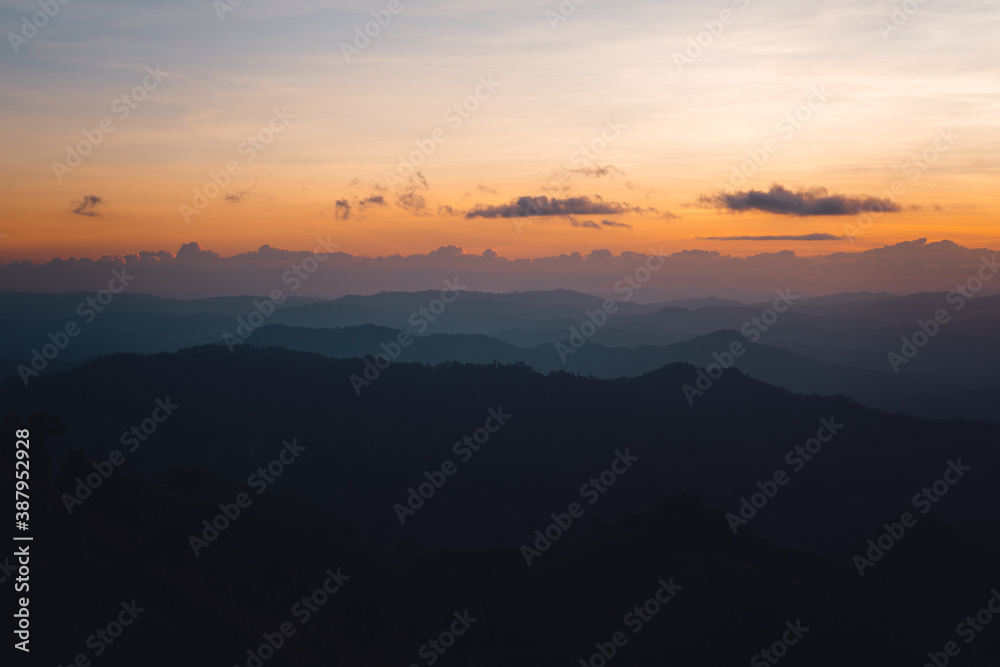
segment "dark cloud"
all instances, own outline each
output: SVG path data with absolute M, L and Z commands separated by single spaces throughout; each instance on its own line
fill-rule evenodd
M 821 187 L 792 191 L 778 184 L 773 184 L 768 192 L 753 190 L 730 193 L 721 192 L 700 197 L 698 203 L 703 206 L 739 212 L 754 210 L 796 216 L 855 215 L 864 211 L 876 211 L 897 212 L 901 210 L 900 206 L 891 200 L 874 197 L 854 197 L 843 195 L 830 195 L 826 189 Z
M 59 292 L 101 289 L 107 285 L 109 271 L 124 265 L 141 277 L 143 293 L 182 298 L 202 298 L 210 296 L 267 295 L 281 286 L 280 275 L 320 246 L 332 244 L 331 255 L 296 295 L 327 297 L 440 288 L 443 276 L 458 276 L 475 290 L 493 292 L 569 289 L 606 295 L 620 278 L 648 260 L 648 252 L 578 252 L 528 259 L 485 253 L 469 254 L 453 246 L 422 254 L 373 257 L 336 251 L 336 233 L 325 233 L 294 251 L 268 247 L 226 258 L 190 242 L 175 253 L 160 251 L 93 259 L 61 258 L 40 264 L 20 260 L 0 266 L 0 285 L 9 290 Z M 964 248 L 948 240 L 931 243 L 923 239 L 859 252 L 838 251 L 816 256 L 799 256 L 789 249 L 740 257 L 715 251 L 662 249 L 667 262 L 651 276 L 647 289 L 651 299 L 660 299 L 664 291 L 689 297 L 731 293 L 736 285 L 742 294 L 752 293 L 754 301 L 776 289 L 775 285 L 790 286 L 796 293 L 815 295 L 862 291 L 904 293 L 952 290 L 957 283 L 964 281 L 999 251 L 985 248 Z
M 489 206 L 478 205 L 472 210 L 466 213 L 466 218 L 499 218 L 585 215 L 610 215 L 621 214 L 633 211 L 642 212 L 642 210 L 625 203 L 605 201 L 599 197 L 592 199 L 586 196 L 561 198 L 542 196 L 524 196 L 501 205 Z
M 571 217 L 570 221 L 572 226 L 582 228 L 601 229 L 601 226 L 591 220 L 581 221 Z
M 717 236 L 705 237 L 697 237 L 701 240 L 744 241 L 826 241 L 841 240 L 846 237 L 833 235 L 826 233 L 813 233 L 802 235 L 776 235 L 754 236 L 733 236 L 721 237 Z
M 368 197 L 357 201 L 358 206 L 363 209 L 369 206 L 387 206 L 388 204 L 383 195 L 372 195 Z
M 602 226 L 615 228 L 619 228 L 632 229 L 632 225 L 611 220 L 604 219 L 601 224 Z
M 250 188 L 232 194 L 226 193 L 223 200 L 233 203 L 239 203 L 252 195 L 257 183 L 256 180 Z
M 414 191 L 410 191 L 399 196 L 396 203 L 400 207 L 414 213 L 423 213 L 426 209 L 427 203 L 425 197 Z
M 198 242 L 191 242 L 181 246 L 176 255 L 176 259 L 182 261 L 211 261 L 220 259 L 220 255 L 213 251 L 203 249 Z
M 339 199 L 335 205 L 335 217 L 342 219 L 348 219 L 351 213 L 352 207 L 349 201 L 345 199 Z
M 99 204 L 105 203 L 101 197 L 93 195 L 85 195 L 82 200 L 71 202 L 71 210 L 74 214 L 92 217 L 100 216 L 95 209 Z

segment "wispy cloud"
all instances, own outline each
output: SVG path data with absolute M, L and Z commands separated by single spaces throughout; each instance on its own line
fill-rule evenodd
M 466 213 L 466 218 L 498 218 L 585 215 L 611 215 L 627 213 L 633 211 L 639 212 L 643 210 L 626 203 L 606 201 L 599 197 L 595 199 L 585 196 L 561 198 L 542 196 L 522 196 L 504 204 L 487 206 L 479 205 Z
M 106 203 L 101 197 L 93 195 L 85 195 L 82 200 L 71 202 L 71 212 L 78 215 L 93 217 L 99 216 L 99 214 L 95 209 L 98 205 Z
M 846 237 L 823 233 L 812 233 L 801 235 L 774 235 L 752 236 L 720 236 L 698 237 L 701 240 L 742 241 L 826 241 L 841 240 Z

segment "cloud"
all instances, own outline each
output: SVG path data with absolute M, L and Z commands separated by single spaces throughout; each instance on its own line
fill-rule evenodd
M 483 193 L 488 194 L 497 194 L 497 190 L 491 187 L 486 186 L 482 185 L 477 185 L 477 190 Z
M 94 217 L 101 215 L 94 209 L 100 204 L 106 203 L 101 197 L 93 195 L 85 195 L 82 200 L 70 202 L 72 207 L 71 212 L 78 215 Z
M 632 225 L 615 221 L 604 219 L 601 224 L 602 226 L 616 228 L 621 228 L 632 229 Z
M 335 205 L 335 217 L 341 219 L 348 219 L 350 216 L 352 208 L 351 204 L 345 199 L 339 199 Z
M 255 179 L 254 183 L 250 188 L 234 193 L 235 194 L 226 193 L 223 200 L 232 203 L 239 203 L 248 197 L 253 195 L 253 191 L 255 188 L 257 183 Z
M 426 209 L 427 203 L 425 197 L 414 191 L 410 191 L 399 196 L 396 203 L 400 207 L 414 213 L 421 213 Z
M 612 165 L 607 165 L 603 167 L 595 164 L 593 167 L 586 166 L 571 170 L 568 170 L 570 174 L 575 174 L 589 177 L 600 178 L 613 174 L 624 176 L 627 174 L 621 169 Z
M 182 261 L 196 261 L 200 262 L 217 260 L 220 259 L 220 255 L 213 251 L 202 249 L 199 243 L 195 242 L 191 242 L 181 246 L 176 255 L 176 259 Z
M 581 215 L 613 215 L 642 210 L 625 203 L 605 201 L 599 197 L 594 200 L 586 196 L 562 198 L 550 198 L 546 196 L 522 196 L 505 204 L 489 206 L 478 205 L 472 210 L 466 213 L 466 218 L 494 218 L 535 217 Z
M 363 209 L 369 206 L 387 206 L 388 204 L 383 195 L 371 195 L 371 196 L 357 201 L 357 205 L 362 209 Z
M 601 226 L 591 220 L 581 221 L 574 218 L 570 218 L 571 225 L 575 227 L 584 228 L 597 229 L 601 229 Z
M 843 195 L 830 195 L 826 189 L 822 187 L 792 191 L 776 183 L 767 192 L 753 190 L 730 193 L 721 192 L 709 195 L 701 195 L 698 201 L 699 205 L 739 212 L 756 210 L 779 214 L 799 216 L 853 215 L 866 211 L 875 211 L 898 212 L 902 208 L 890 199 L 882 199 L 868 196 L 854 197 Z
M 922 239 L 864 251 L 841 251 L 801 257 L 790 250 L 759 253 L 744 257 L 698 249 L 668 252 L 664 266 L 652 275 L 647 287 L 687 296 L 730 293 L 734 290 L 755 295 L 773 293 L 775 284 L 792 285 L 796 293 L 816 295 L 861 291 L 907 293 L 951 290 L 981 267 L 984 257 L 993 257 L 998 251 L 985 248 L 965 248 L 947 240 L 933 243 Z M 334 251 L 296 295 L 332 298 L 343 295 L 440 288 L 442 276 L 461 276 L 463 282 L 484 293 L 563 289 L 608 294 L 623 274 L 630 274 L 650 256 L 642 252 L 575 252 L 535 258 L 506 257 L 495 253 L 468 254 L 460 248 L 451 246 L 419 254 L 376 257 Z M 16 261 L 0 266 L 0 284 L 7 290 L 58 292 L 99 290 L 107 284 L 109 270 L 125 266 L 142 277 L 144 293 L 181 298 L 270 294 L 280 283 L 282 272 L 312 254 L 317 242 L 310 242 L 300 250 L 285 250 L 268 246 L 225 258 L 194 243 L 185 244 L 178 252 L 150 251 L 92 259 L 60 258 L 48 262 Z M 324 235 L 324 243 L 336 240 Z
M 845 238 L 844 236 L 838 236 L 826 233 L 813 233 L 801 235 L 777 235 L 755 236 L 732 236 L 722 237 L 718 236 L 702 237 L 697 237 L 701 240 L 742 241 L 826 241 L 841 240 Z
M 438 215 L 443 216 L 453 217 L 458 214 L 452 206 L 448 205 L 440 205 L 438 208 Z

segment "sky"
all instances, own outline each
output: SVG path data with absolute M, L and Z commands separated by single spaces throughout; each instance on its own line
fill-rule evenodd
M 6 191 L 0 227 L 0 263 L 123 255 L 180 248 L 193 241 L 225 257 L 270 247 L 306 251 L 328 236 L 352 256 L 420 255 L 448 246 L 515 259 L 534 259 L 576 253 L 706 250 L 738 258 L 791 250 L 799 257 L 861 252 L 923 238 L 975 248 L 997 247 L 1000 159 L 1000 1 L 912 0 L 907 3 L 744 0 L 640 2 L 600 0 L 408 1 L 326 2 L 65 0 L 7 0 L 0 3 L 3 124 L 0 167 Z

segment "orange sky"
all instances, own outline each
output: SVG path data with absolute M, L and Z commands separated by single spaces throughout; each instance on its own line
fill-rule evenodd
M 70 5 L 35 37 L 3 57 L 4 146 L 0 169 L 7 191 L 0 235 L 0 261 L 171 250 L 193 240 L 226 256 L 265 245 L 306 249 L 318 235 L 329 235 L 353 254 L 421 253 L 449 243 L 477 253 L 489 247 L 508 257 L 535 257 L 588 250 L 709 249 L 740 255 L 791 248 L 802 256 L 865 249 L 915 238 L 948 239 L 970 247 L 996 246 L 1000 165 L 997 15 L 972 3 L 946 2 L 926 5 L 901 28 L 883 35 L 886 6 L 806 7 L 792 2 L 647 5 L 590 3 L 554 25 L 546 13 L 558 3 L 520 1 L 478 11 L 450 2 L 408 6 L 348 63 L 340 46 L 371 18 L 366 11 L 335 11 L 305 0 L 276 7 L 242 7 L 220 19 L 211 9 L 189 7 L 167 18 L 147 6 Z M 703 194 L 769 189 L 775 182 L 792 191 L 820 188 L 844 198 L 889 197 L 901 210 L 880 216 L 856 241 L 719 241 L 703 237 L 827 234 L 843 237 L 858 215 L 790 215 L 758 209 L 741 212 L 697 205 Z M 583 197 L 622 205 L 617 214 L 576 213 L 519 219 L 464 217 L 473 207 L 544 195 L 559 199 Z M 229 162 L 237 168 L 198 214 L 185 216 L 182 210 Z M 402 158 L 415 162 L 422 178 L 387 183 Z M 734 19 L 715 37 L 702 32 L 728 7 Z M 677 60 L 696 38 L 706 44 L 697 58 Z M 12 30 L 24 12 L 8 6 L 0 15 Z M 67 147 L 90 152 L 70 171 Z

